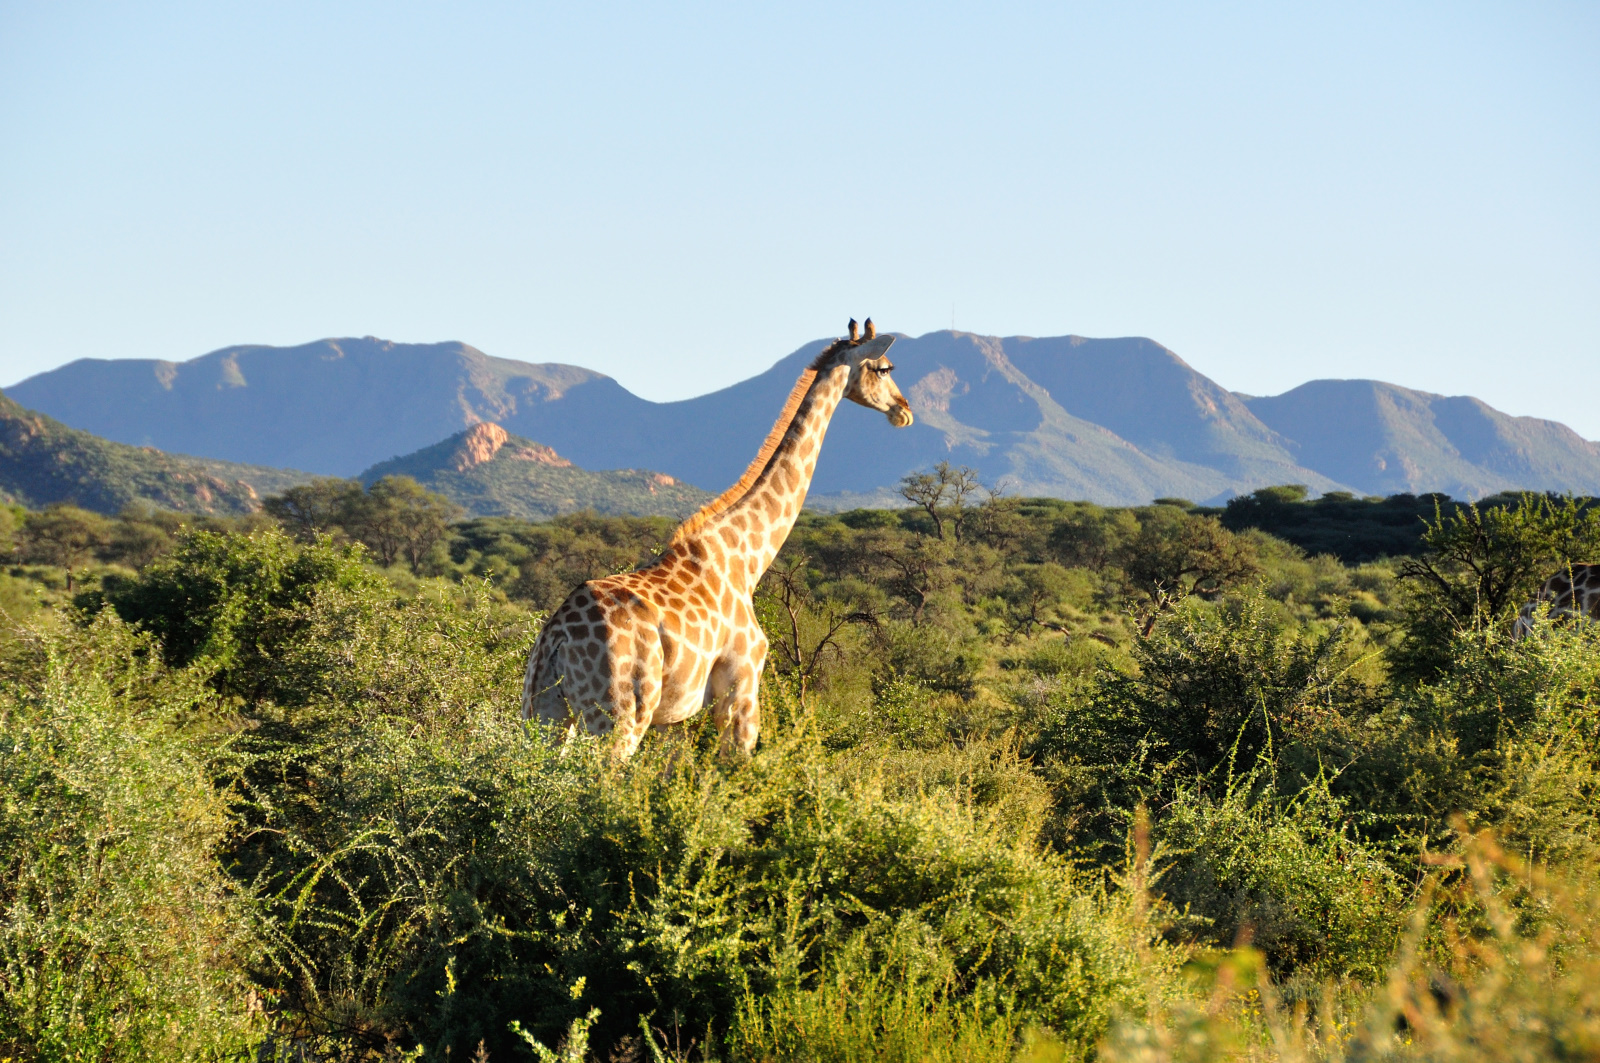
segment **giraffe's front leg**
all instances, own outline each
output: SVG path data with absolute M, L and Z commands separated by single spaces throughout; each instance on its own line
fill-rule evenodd
M 713 720 L 719 731 L 721 745 L 724 750 L 735 749 L 747 754 L 753 751 L 758 739 L 760 726 L 759 684 L 768 648 L 766 639 L 758 626 L 753 626 L 736 636 L 728 654 L 718 661 L 712 672 Z

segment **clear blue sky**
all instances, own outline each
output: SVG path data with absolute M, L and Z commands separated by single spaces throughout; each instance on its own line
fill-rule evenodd
M 224 345 L 371 334 L 404 341 L 463 340 L 496 355 L 590 365 L 650 399 L 680 398 L 737 381 L 856 314 L 913 335 L 949 326 L 995 334 L 1150 335 L 1233 390 L 1272 394 L 1314 377 L 1372 376 L 1427 390 L 1475 394 L 1513 413 L 1552 417 L 1600 439 L 1600 5 L 1527 3 L 698 5 L 307 3 L 0 3 L 0 384 L 83 356 L 189 358 Z

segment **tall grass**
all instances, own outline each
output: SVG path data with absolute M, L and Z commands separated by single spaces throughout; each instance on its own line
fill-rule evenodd
M 1382 984 L 1369 994 L 1353 998 L 1329 984 L 1319 1000 L 1285 1002 L 1258 953 L 1246 947 L 1212 955 L 1191 966 L 1191 993 L 1121 1024 L 1102 1046 L 1101 1057 L 1111 1063 L 1204 1060 L 1268 1060 L 1286 1063 L 1353 1063 L 1378 1060 L 1479 1061 L 1589 1060 L 1600 1058 L 1600 896 L 1593 865 L 1554 873 L 1511 856 L 1487 833 L 1470 833 L 1462 822 L 1458 851 L 1431 859 L 1433 869 L 1413 906 L 1408 929 Z M 1531 906 L 1539 918 L 1525 918 Z

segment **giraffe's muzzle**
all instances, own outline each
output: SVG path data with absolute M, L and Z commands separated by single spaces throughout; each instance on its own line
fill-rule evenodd
M 894 404 L 888 412 L 887 416 L 892 426 L 898 428 L 907 427 L 913 423 L 914 418 L 908 402 L 903 395 L 896 394 L 893 400 Z

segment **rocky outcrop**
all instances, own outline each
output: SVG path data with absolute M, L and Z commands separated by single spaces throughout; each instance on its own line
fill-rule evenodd
M 510 460 L 529 461 L 558 468 L 571 467 L 572 463 L 561 457 L 552 447 L 520 440 L 506 450 L 507 443 L 513 438 L 499 425 L 488 421 L 474 426 L 462 435 L 451 458 L 451 467 L 457 472 L 466 472 L 502 456 Z

